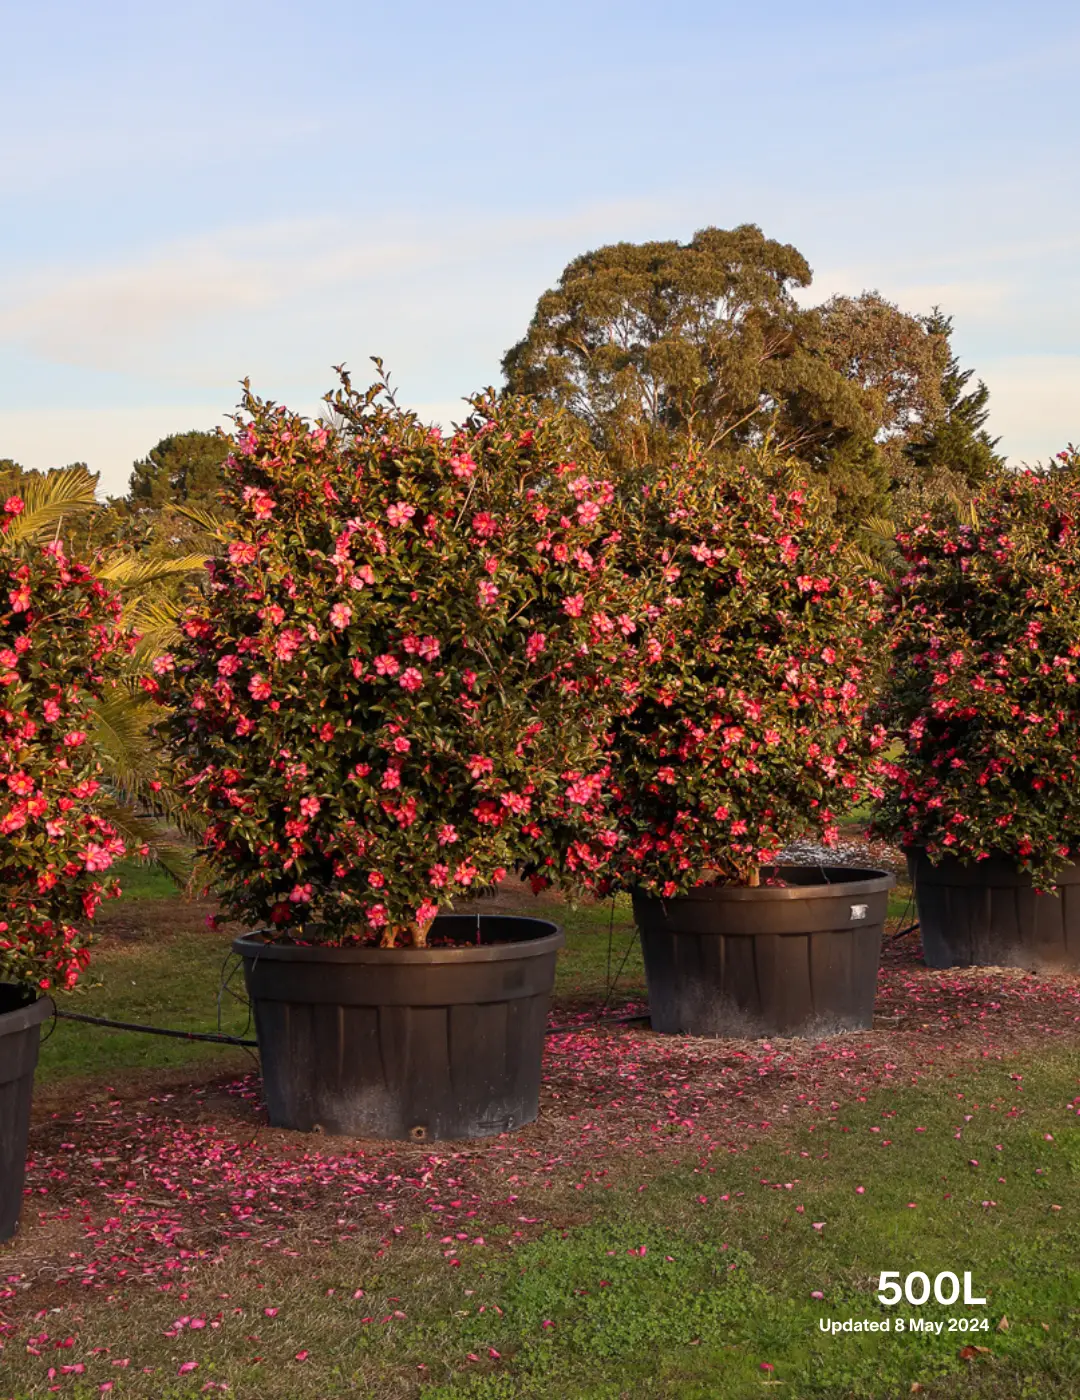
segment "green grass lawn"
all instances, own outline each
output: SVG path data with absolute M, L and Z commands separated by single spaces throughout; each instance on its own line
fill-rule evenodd
M 122 891 L 121 902 L 127 902 L 151 899 L 170 899 L 179 897 L 179 892 L 175 883 L 160 867 L 135 858 L 127 858 L 116 863 L 110 870 L 110 875 L 119 879 Z
M 879 1397 L 907 1394 L 914 1382 L 934 1395 L 1075 1397 L 1080 1391 L 1080 1189 L 1080 1128 L 1061 1111 L 1077 1090 L 1078 1059 L 1072 1053 L 1025 1076 L 1023 1113 L 1007 1116 L 1020 1097 L 1005 1068 L 852 1105 L 832 1123 L 751 1144 L 748 1151 L 670 1170 L 640 1191 L 630 1173 L 612 1190 L 587 1190 L 578 1203 L 590 1222 L 549 1234 L 491 1263 L 488 1249 L 463 1249 L 461 1266 L 438 1300 L 393 1329 L 368 1327 L 348 1349 L 367 1371 L 425 1365 L 434 1378 L 430 1397 L 540 1397 L 552 1392 L 585 1397 L 669 1395 L 704 1400 L 760 1395 L 766 1381 L 788 1396 Z M 884 1306 L 876 1300 L 879 1274 L 884 1271 L 972 1274 L 973 1295 L 987 1299 L 982 1307 Z M 941 1334 L 822 1333 L 819 1319 L 899 1319 L 943 1324 Z M 365 1298 L 367 1314 L 429 1285 L 415 1260 L 380 1272 L 376 1299 Z M 471 1351 L 475 1374 L 453 1374 Z M 949 1331 L 963 1320 L 976 1322 L 976 1332 Z M 988 1348 L 965 1359 L 968 1344 Z

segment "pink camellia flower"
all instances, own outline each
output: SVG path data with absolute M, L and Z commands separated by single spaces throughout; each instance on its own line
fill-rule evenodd
M 400 664 L 395 656 L 388 654 L 383 654 L 375 658 L 374 664 L 376 672 L 380 675 L 394 676 L 400 669 Z
M 584 604 L 583 596 L 578 594 L 568 596 L 564 601 L 563 606 L 563 610 L 569 617 L 581 617 Z
M 13 517 L 22 514 L 25 508 L 25 504 L 22 498 L 17 495 L 12 495 L 5 500 L 4 507 L 4 512 L 8 515 Z
M 418 648 L 418 653 L 422 660 L 430 661 L 436 660 L 440 654 L 441 647 L 439 641 L 433 636 L 428 635 L 421 638 Z
M 95 843 L 89 842 L 83 856 L 84 868 L 88 871 L 104 871 L 112 865 L 114 857 L 112 852 Z
M 297 884 L 288 896 L 289 901 L 293 903 L 308 903 L 312 900 L 313 889 L 311 883 Z
M 476 464 L 468 453 L 455 455 L 451 459 L 451 469 L 454 476 L 461 480 L 467 480 L 476 472 Z
M 272 688 L 268 680 L 261 675 L 256 674 L 249 682 L 248 689 L 253 698 L 257 700 L 266 700 L 272 695 Z
M 289 628 L 282 631 L 274 641 L 274 653 L 277 659 L 287 662 L 292 660 L 297 653 L 303 640 L 303 634 L 299 629 Z
M 391 526 L 399 528 L 405 525 L 416 513 L 415 507 L 405 502 L 399 501 L 389 507 L 386 513 L 387 519 Z
M 417 923 L 423 925 L 428 923 L 435 918 L 438 913 L 438 905 L 432 901 L 428 900 L 421 903 L 416 910 L 416 917 Z
M 437 837 L 439 845 L 447 845 L 456 843 L 458 839 L 458 835 L 455 826 L 451 824 L 444 824 L 440 829 Z
M 347 628 L 352 618 L 352 609 L 345 604 L 337 603 L 331 607 L 329 617 L 331 626 L 338 631 Z
M 164 653 L 152 661 L 152 670 L 155 675 L 159 676 L 163 676 L 172 672 L 175 668 L 175 657 L 170 653 Z
M 423 684 L 423 677 L 421 672 L 415 667 L 407 667 L 400 677 L 398 682 L 401 687 L 407 691 L 411 692 L 422 688 Z
M 499 590 L 497 586 L 488 580 L 482 580 L 478 585 L 478 601 L 481 606 L 490 606 L 495 603 L 499 595 Z
M 66 747 L 73 748 L 79 747 L 86 741 L 87 735 L 84 731 L 75 730 L 68 733 L 64 738 L 63 742 Z
M 349 583 L 352 589 L 358 591 L 366 585 L 373 585 L 375 581 L 374 572 L 370 566 L 365 565 L 358 568 L 354 574 L 350 576 Z
M 535 632 L 529 635 L 526 644 L 526 659 L 531 662 L 546 649 L 546 634 Z
M 480 539 L 490 539 L 498 532 L 498 523 L 488 512 L 481 512 L 474 516 L 472 524 L 473 531 Z
M 300 802 L 300 810 L 302 815 L 309 818 L 315 818 L 321 809 L 321 803 L 318 797 L 311 796 L 303 798 Z
M 577 506 L 577 515 L 580 523 L 585 526 L 593 525 L 599 518 L 601 513 L 600 507 L 593 501 L 584 501 Z
M 244 566 L 255 562 L 257 555 L 257 548 L 252 542 L 234 541 L 229 544 L 228 553 L 230 561 L 234 566 Z

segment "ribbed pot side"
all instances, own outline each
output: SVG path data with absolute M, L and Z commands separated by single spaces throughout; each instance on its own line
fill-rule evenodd
M 647 974 L 652 1028 L 658 1032 L 734 1038 L 773 1036 L 821 1036 L 871 1027 L 888 893 L 896 878 L 887 872 L 846 867 L 782 866 L 761 871 L 763 880 L 778 876 L 786 886 L 733 887 L 709 886 L 666 900 L 638 893 L 632 898 Z
M 1011 860 L 1000 856 L 966 864 L 949 855 L 933 865 L 923 850 L 908 852 L 908 867 L 914 888 L 925 960 L 930 967 L 975 966 L 1007 966 L 1045 972 L 1080 970 L 1080 866 L 1072 863 L 1059 872 L 1053 893 L 1036 893 L 1028 874 L 1018 872 Z
M 29 1002 L 24 992 L 12 984 L 0 983 L 0 1243 L 15 1235 L 22 1205 L 34 1074 L 38 1057 L 41 1024 L 52 1012 L 54 1006 L 47 996 Z
M 259 933 L 241 936 L 232 945 L 243 957 L 247 989 L 253 1005 L 269 1121 L 276 1127 L 366 1138 L 428 1140 L 481 1138 L 519 1128 L 537 1118 L 543 1047 L 557 952 L 564 942 L 561 928 L 544 920 L 506 916 L 443 916 L 435 920 L 430 937 L 471 940 L 466 946 L 392 949 L 303 946 L 266 942 Z

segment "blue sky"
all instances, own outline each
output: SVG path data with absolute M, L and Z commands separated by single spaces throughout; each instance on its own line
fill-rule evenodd
M 448 422 L 464 394 L 498 380 L 501 353 L 523 333 L 537 298 L 575 254 L 617 239 L 689 238 L 698 227 L 752 222 L 804 252 L 815 272 L 812 300 L 873 287 L 912 311 L 938 303 L 956 319 L 955 348 L 991 387 L 992 427 L 1013 459 L 1045 457 L 1080 435 L 1080 117 L 1075 97 L 1080 11 L 1076 3 L 772 3 L 768 7 L 715 0 L 441 4 L 326 0 L 151 4 L 101 0 L 0 0 L 0 212 L 0 453 L 37 468 L 84 458 L 113 492 L 123 488 L 131 463 L 165 433 L 224 421 L 247 374 L 257 392 L 313 412 L 342 360 L 362 379 L 367 355 L 383 355 L 407 403 Z

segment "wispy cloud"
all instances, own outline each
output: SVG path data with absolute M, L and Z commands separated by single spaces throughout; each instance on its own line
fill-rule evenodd
M 212 335 L 220 325 L 333 295 L 338 312 L 345 303 L 395 303 L 405 319 L 415 313 L 417 298 L 452 298 L 459 271 L 498 276 L 492 262 L 546 243 L 561 244 L 637 223 L 662 206 L 628 201 L 589 207 L 557 217 L 448 218 L 443 224 L 404 222 L 358 232 L 355 220 L 331 217 L 227 229 L 210 236 L 162 245 L 131 259 L 85 268 L 49 267 L 0 282 L 0 340 L 61 362 L 133 370 L 145 369 L 145 359 L 201 325 Z M 434 292 L 417 280 L 438 272 L 441 286 Z M 198 347 L 201 366 L 212 351 L 205 341 Z

